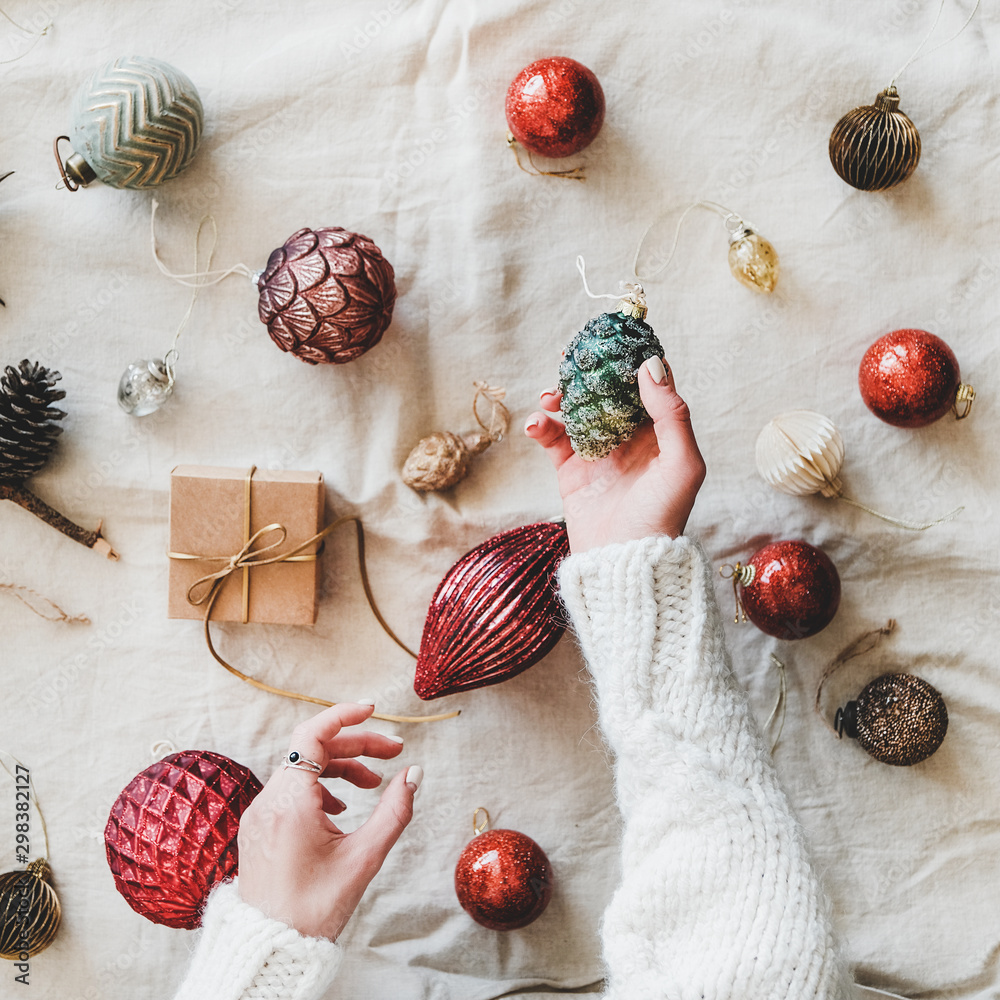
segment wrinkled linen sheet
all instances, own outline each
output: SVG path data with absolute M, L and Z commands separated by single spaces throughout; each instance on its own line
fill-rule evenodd
M 55 457 L 31 485 L 46 500 L 88 527 L 100 518 L 122 561 L 107 563 L 11 504 L 0 505 L 1 583 L 31 587 L 92 624 L 47 623 L 0 589 L 3 677 L 0 746 L 29 766 L 44 812 L 64 923 L 53 946 L 30 962 L 31 995 L 81 1000 L 168 996 L 182 977 L 193 935 L 144 921 L 114 891 L 101 836 L 111 802 L 133 775 L 170 748 L 222 751 L 266 778 L 287 748 L 289 731 L 313 709 L 244 686 L 209 658 L 198 622 L 166 620 L 168 482 L 172 466 L 193 463 L 323 471 L 330 514 L 358 513 L 368 529 L 368 570 L 384 615 L 407 643 L 418 643 L 428 601 L 451 562 L 495 532 L 561 513 L 548 459 L 519 432 L 569 337 L 605 305 L 585 296 L 573 260 L 583 253 L 594 291 L 615 292 L 649 223 L 646 254 L 665 253 L 682 206 L 711 198 L 752 220 L 781 256 L 781 279 L 772 297 L 754 295 L 728 274 L 724 227 L 708 212 L 691 213 L 669 269 L 647 284 L 649 315 L 689 406 L 710 471 L 689 526 L 717 564 L 744 559 L 769 539 L 802 538 L 825 549 L 843 578 L 843 605 L 827 630 L 804 642 L 779 643 L 749 625 L 727 625 L 735 667 L 763 724 L 779 687 L 770 652 L 788 666 L 787 718 L 774 756 L 830 893 L 843 944 L 862 982 L 921 998 L 992 998 L 1000 991 L 1000 769 L 996 767 L 1000 711 L 996 407 L 1000 104 L 994 96 L 999 20 L 987 4 L 957 41 L 915 62 L 899 79 L 902 107 L 921 129 L 924 155 L 913 178 L 886 194 L 857 193 L 833 174 L 826 151 L 831 126 L 851 107 L 871 102 L 928 31 L 938 4 L 927 2 L 518 2 L 514 0 L 277 4 L 246 0 L 160 3 L 23 1 L 5 8 L 21 24 L 53 27 L 22 59 L 2 65 L 5 120 L 0 169 L 17 171 L 0 188 L 3 364 L 29 357 L 62 371 L 68 415 Z M 465 999 L 599 990 L 598 920 L 616 882 L 617 813 L 584 666 L 570 637 L 541 664 L 505 684 L 423 705 L 411 691 L 413 662 L 383 635 L 364 604 L 350 531 L 327 543 L 316 627 L 217 626 L 222 654 L 267 682 L 337 700 L 373 696 L 386 713 L 461 708 L 458 719 L 423 726 L 373 725 L 406 737 L 402 762 L 425 766 L 416 816 L 342 937 L 348 956 L 330 997 Z M 173 272 L 192 272 L 199 219 L 211 212 L 220 231 L 212 267 L 263 267 L 271 250 L 302 226 L 339 225 L 371 236 L 395 267 L 399 296 L 392 325 L 378 348 L 347 366 L 308 366 L 274 348 L 256 317 L 255 288 L 239 274 L 201 292 L 178 345 L 177 392 L 161 412 L 137 421 L 116 408 L 115 384 L 128 361 L 164 355 L 191 293 L 156 270 L 149 249 L 150 192 L 58 189 L 50 142 L 67 128 L 70 96 L 103 61 L 136 52 L 179 66 L 199 86 L 206 112 L 205 140 L 189 170 L 157 191 L 159 252 Z M 504 144 L 504 90 L 522 65 L 549 54 L 571 55 L 595 70 L 607 95 L 606 124 L 584 161 L 586 184 L 526 176 Z M 950 732 L 937 755 L 912 769 L 886 767 L 833 735 L 812 709 L 819 674 L 850 640 L 893 617 L 898 633 L 830 678 L 822 699 L 826 718 L 883 670 L 912 669 L 944 692 Z M 881 423 L 864 408 L 855 381 L 862 353 L 877 336 L 906 325 L 932 330 L 949 342 L 980 395 L 970 419 L 907 432 Z M 477 807 L 537 840 L 552 861 L 557 887 L 546 915 L 524 931 L 499 935 L 476 926 L 456 904 L 451 873 Z M 846 440 L 845 492 L 896 516 L 929 520 L 963 504 L 961 517 L 920 534 L 900 530 L 834 500 L 782 496 L 756 475 L 753 442 L 767 419 L 797 406 L 829 414 Z M 415 441 L 433 430 L 469 431 L 474 379 L 507 387 L 512 433 L 476 460 L 470 477 L 448 494 L 419 496 L 402 484 L 398 470 Z M 14 786 L 0 783 L 0 855 L 13 867 Z M 971 2 L 948 3 L 931 46 L 958 30 Z M 346 790 L 348 829 L 366 816 L 375 794 Z M 26 52 L 23 33 L 0 24 L 0 52 L 9 60 Z M 1 995 L 14 995 L 13 968 L 3 964 Z M 728 614 L 733 593 L 720 577 L 717 594 Z

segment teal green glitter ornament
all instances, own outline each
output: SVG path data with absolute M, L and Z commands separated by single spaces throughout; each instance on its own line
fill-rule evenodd
M 112 187 L 139 189 L 155 187 L 179 174 L 194 157 L 203 129 L 203 111 L 199 94 L 189 78 L 171 65 L 150 57 L 128 56 L 119 58 L 102 67 L 85 82 L 75 96 L 71 111 L 71 135 L 56 138 L 56 158 L 66 188 L 72 192 L 96 179 Z M 71 143 L 75 152 L 63 163 L 57 147 L 62 138 Z
M 566 347 L 559 369 L 560 409 L 574 451 L 585 461 L 595 461 L 608 455 L 631 436 L 647 416 L 638 391 L 637 370 L 650 356 L 663 357 L 663 349 L 653 330 L 644 320 L 647 310 L 642 285 L 627 284 L 616 312 L 602 314 L 591 319 Z M 583 275 L 582 261 L 578 260 L 578 267 Z

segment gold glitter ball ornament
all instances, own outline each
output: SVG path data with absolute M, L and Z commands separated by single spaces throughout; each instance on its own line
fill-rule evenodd
M 839 734 L 856 739 L 865 751 L 877 760 L 890 765 L 910 766 L 926 759 L 939 748 L 947 732 L 948 714 L 943 697 L 932 685 L 915 675 L 907 673 L 887 673 L 873 680 L 856 699 L 837 711 L 835 726 Z
M 779 273 L 779 260 L 773 245 L 746 224 L 742 224 L 730 237 L 728 260 L 731 272 L 740 283 L 754 291 L 766 294 L 772 292 L 776 284 Z
M 404 483 L 419 492 L 441 491 L 452 487 L 466 477 L 472 457 L 486 450 L 491 444 L 501 441 L 509 429 L 510 414 L 502 401 L 505 395 L 504 388 L 492 387 L 478 380 L 474 385 L 477 391 L 473 403 L 473 414 L 480 430 L 463 437 L 448 431 L 435 432 L 421 439 L 408 455 L 401 473 Z M 487 423 L 480 417 L 477 406 L 481 397 L 491 403 L 491 412 Z
M 51 870 L 47 860 L 40 858 L 30 863 L 25 871 L 11 871 L 0 875 L 0 958 L 22 962 L 48 947 L 55 935 L 61 921 L 61 907 L 55 891 L 51 884 Z
M 886 190 L 906 180 L 916 168 L 920 158 L 921 144 L 919 133 L 910 118 L 898 109 L 900 100 L 895 87 L 890 85 L 877 96 L 873 105 L 861 106 L 847 113 L 837 122 L 830 136 L 829 154 L 832 165 L 842 179 L 859 190 L 872 191 Z

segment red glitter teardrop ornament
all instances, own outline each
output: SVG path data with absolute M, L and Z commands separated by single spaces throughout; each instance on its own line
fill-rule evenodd
M 337 227 L 314 229 L 302 228 L 271 254 L 266 267 L 257 280 L 259 292 L 258 312 L 274 343 L 307 363 L 346 363 L 362 355 L 378 343 L 391 320 L 396 294 L 393 268 L 370 238 Z
M 432 598 L 425 623 L 416 668 L 414 690 L 423 700 L 503 682 L 540 661 L 557 643 L 565 628 L 553 581 L 557 567 L 569 550 L 565 524 L 543 521 L 499 533 L 467 553 L 448 571 Z
M 747 618 L 768 635 L 787 640 L 806 638 L 819 632 L 829 624 L 839 607 L 841 588 L 837 569 L 823 551 L 802 541 L 786 540 L 772 543 L 759 550 L 744 564 L 737 564 L 733 571 L 734 586 L 740 586 L 738 600 Z
M 938 420 L 953 407 L 959 419 L 967 415 L 975 394 L 972 387 L 961 383 L 958 361 L 949 346 L 936 335 L 923 330 L 906 328 L 894 331 L 880 338 L 868 348 L 859 367 L 859 387 L 866 406 L 882 420 L 895 426 L 907 428 L 923 427 Z M 964 404 L 963 413 L 958 412 L 958 403 Z
M 600 84 L 593 72 L 575 60 L 564 57 L 551 57 L 538 60 L 521 70 L 509 86 L 505 104 L 506 116 L 510 132 L 517 141 L 528 150 L 548 158 L 561 158 L 579 152 L 593 141 L 603 124 L 605 109 L 605 98 Z
M 539 917 L 548 905 L 552 890 L 551 865 L 546 855 L 534 840 L 524 834 L 509 829 L 497 829 L 480 833 L 463 850 L 455 869 L 455 888 L 460 904 L 477 923 L 492 930 L 505 931 L 524 927 Z
M 124 789 L 112 807 L 105 831 L 106 855 L 118 889 L 131 907 L 154 923 L 189 929 L 199 926 L 204 903 L 213 885 L 237 873 L 237 831 L 242 813 L 263 787 L 250 770 L 222 755 L 208 751 L 187 751 L 171 754 L 139 773 Z

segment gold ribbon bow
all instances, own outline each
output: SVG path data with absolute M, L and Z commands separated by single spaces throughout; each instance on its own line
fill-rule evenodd
M 315 561 L 322 550 L 322 544 L 314 552 L 302 553 L 306 549 L 321 542 L 337 528 L 352 521 L 356 526 L 359 562 L 363 588 L 369 606 L 384 631 L 397 645 L 413 657 L 418 656 L 396 636 L 381 614 L 374 600 L 366 570 L 363 528 L 359 517 L 348 515 L 337 518 L 316 534 L 286 552 L 268 555 L 283 544 L 287 538 L 287 529 L 280 523 L 269 524 L 250 535 L 250 484 L 257 467 L 250 467 L 245 481 L 244 526 L 245 543 L 234 555 L 207 556 L 169 552 L 169 559 L 219 561 L 226 563 L 221 568 L 198 579 L 188 589 L 187 600 L 195 606 L 204 605 L 203 628 L 208 650 L 215 660 L 228 671 L 248 684 L 270 693 L 330 708 L 337 703 L 271 686 L 243 673 L 220 656 L 213 643 L 210 630 L 210 619 L 215 602 L 225 583 L 234 573 L 241 570 L 243 578 L 243 623 L 248 621 L 250 569 L 260 566 L 288 562 Z M 418 717 L 373 713 L 372 718 L 399 723 L 433 722 L 456 717 L 460 711 Z M 277 540 L 260 548 L 254 547 L 265 535 L 276 531 L 281 534 Z

